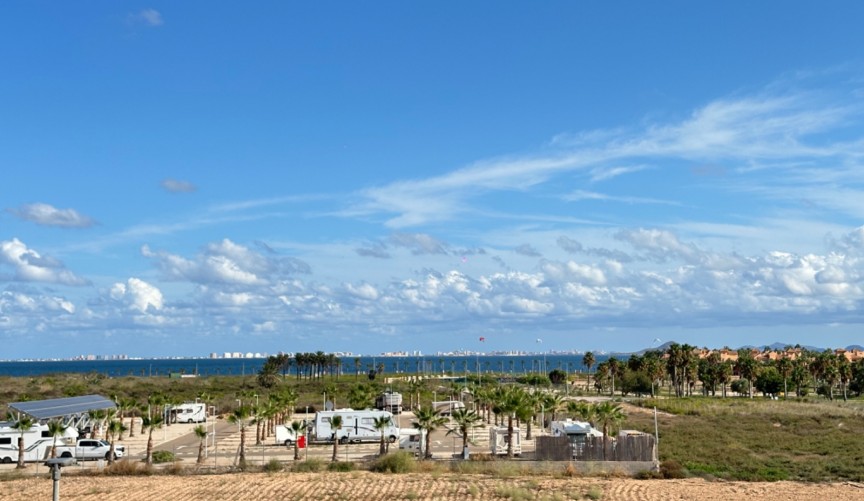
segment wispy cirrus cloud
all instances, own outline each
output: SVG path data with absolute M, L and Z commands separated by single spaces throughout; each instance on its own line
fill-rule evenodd
M 164 21 L 161 13 L 153 8 L 146 8 L 134 13 L 129 14 L 127 19 L 132 23 L 139 24 L 150 27 L 158 27 L 164 25 Z
M 586 200 L 603 201 L 618 202 L 630 204 L 649 204 L 672 205 L 681 205 L 680 202 L 641 197 L 617 196 L 609 195 L 601 193 L 582 190 L 577 190 L 562 197 L 566 201 L 574 202 Z
M 682 119 L 665 123 L 651 123 L 639 129 L 617 129 L 584 132 L 570 137 L 561 134 L 543 151 L 536 154 L 483 160 L 439 176 L 397 182 L 360 191 L 360 199 L 342 214 L 348 216 L 384 215 L 387 227 L 402 228 L 450 220 L 465 214 L 476 214 L 481 197 L 493 192 L 526 193 L 565 174 L 574 174 L 588 183 L 651 171 L 656 176 L 667 176 L 671 165 L 724 165 L 724 172 L 745 177 L 755 164 L 771 164 L 770 169 L 794 172 L 803 165 L 811 166 L 812 173 L 850 163 L 858 164 L 864 135 L 848 126 L 861 120 L 864 110 L 864 100 L 852 91 L 839 90 L 827 92 L 801 90 L 792 85 L 773 84 L 759 93 L 715 100 L 697 109 Z M 597 199 L 634 203 L 671 203 L 651 197 L 593 197 Z M 759 187 L 764 179 L 756 178 L 748 186 Z M 842 132 L 837 140 L 831 132 Z
M 7 209 L 7 211 L 20 219 L 45 226 L 49 226 L 71 228 L 87 228 L 93 226 L 96 222 L 91 218 L 84 215 L 73 209 L 60 209 L 44 203 L 34 203 L 32 204 L 26 204 L 16 208 Z
M 160 181 L 160 186 L 167 191 L 171 193 L 191 193 L 197 191 L 197 186 L 189 181 L 187 181 L 168 178 Z

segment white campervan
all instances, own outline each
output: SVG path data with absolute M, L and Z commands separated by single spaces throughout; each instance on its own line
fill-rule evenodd
M 202 423 L 206 421 L 207 417 L 206 408 L 206 404 L 202 403 L 197 403 L 190 402 L 170 407 L 168 411 L 173 418 L 174 422 L 181 423 Z
M 331 442 L 335 439 L 342 443 L 374 442 L 379 441 L 382 432 L 374 428 L 374 422 L 376 418 L 385 417 L 389 418 L 389 424 L 383 431 L 385 439 L 392 443 L 398 439 L 400 431 L 392 419 L 393 415 L 389 411 L 371 410 L 338 409 L 331 411 L 319 411 L 315 416 L 313 440 L 319 442 Z M 336 415 L 342 416 L 342 424 L 340 429 L 336 430 L 332 429 L 331 420 Z
M 30 429 L 25 431 L 23 435 L 24 441 L 24 462 L 40 461 L 46 459 L 54 442 L 54 438 L 50 435 L 46 424 L 35 423 Z M 18 440 L 22 435 L 20 430 L 12 428 L 15 422 L 0 422 L 0 462 L 5 463 L 17 462 L 19 457 Z M 79 437 L 76 429 L 70 426 L 56 441 L 58 447 L 65 445 L 68 440 L 72 443 Z

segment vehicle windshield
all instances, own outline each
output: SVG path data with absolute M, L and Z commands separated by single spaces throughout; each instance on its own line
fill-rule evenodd
M 99 443 L 104 446 L 110 446 L 110 443 L 107 441 L 103 439 L 104 440 L 100 440 Z

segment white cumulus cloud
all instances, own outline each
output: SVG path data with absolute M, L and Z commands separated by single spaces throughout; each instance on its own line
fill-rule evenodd
M 52 258 L 42 255 L 36 251 L 29 248 L 17 238 L 7 241 L 0 241 L 0 265 L 4 264 L 13 268 L 13 274 L 9 279 L 26 282 L 41 282 L 68 285 L 87 285 L 88 281 L 77 276 L 65 268 L 62 263 Z M 0 268 L 0 277 L 2 277 L 2 268 Z

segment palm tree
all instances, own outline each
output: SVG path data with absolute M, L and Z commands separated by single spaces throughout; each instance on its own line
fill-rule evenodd
M 121 399 L 121 406 L 125 409 L 127 413 L 129 418 L 129 422 L 128 429 L 130 438 L 135 436 L 134 429 L 134 422 L 133 411 L 138 407 L 136 399 L 131 398 Z M 123 439 L 122 434 L 119 440 Z
M 438 414 L 432 407 L 418 409 L 415 414 L 416 422 L 412 423 L 413 428 L 420 430 L 421 434 L 425 429 L 426 433 L 426 449 L 424 453 L 424 458 L 431 458 L 431 433 L 445 423 L 446 419 Z
M 199 438 L 199 447 L 197 459 L 196 464 L 203 464 L 204 460 L 204 456 L 203 454 L 204 448 L 204 444 L 207 437 L 208 433 L 205 426 L 199 424 L 192 429 L 196 437 Z
M 615 388 L 615 377 L 621 369 L 620 362 L 614 357 L 610 357 L 607 362 L 611 379 L 610 396 L 614 396 Z
M 391 419 L 388 415 L 384 415 L 379 417 L 373 418 L 373 427 L 380 432 L 380 439 L 379 456 L 386 455 L 388 446 L 385 440 L 385 432 L 387 428 L 391 425 Z
M 571 402 L 573 401 L 567 403 L 567 413 L 585 422 L 592 424 L 595 422 L 596 418 L 595 406 L 583 401 L 584 402 Z
M 451 416 L 457 427 L 449 430 L 448 429 L 447 435 L 453 434 L 458 431 L 462 438 L 463 452 L 467 450 L 468 444 L 468 433 L 480 423 L 482 427 L 482 418 L 473 410 L 471 410 L 464 408 L 454 410 Z
M 517 415 L 523 412 L 526 405 L 526 394 L 524 390 L 518 387 L 511 386 L 509 387 L 499 388 L 494 397 L 497 413 L 507 416 L 507 437 L 508 443 L 507 454 L 508 458 L 513 458 L 513 437 L 514 429 L 513 422 Z
M 291 428 L 294 432 L 294 438 L 293 442 L 294 450 L 294 460 L 300 460 L 299 451 L 299 447 L 298 440 L 300 436 L 300 432 L 305 430 L 304 424 L 300 421 L 295 420 L 291 424 Z
M 104 421 L 107 417 L 107 411 L 104 409 L 97 409 L 88 411 L 88 415 L 92 423 L 91 428 L 90 438 L 96 438 L 97 433 L 101 428 Z
M 583 355 L 583 365 L 587 368 L 586 391 L 590 391 L 590 379 L 591 369 L 596 361 L 593 352 L 589 351 Z
M 532 440 L 532 424 L 536 414 L 536 410 L 539 405 L 541 405 L 542 395 L 539 393 L 526 393 L 524 395 L 524 405 L 517 411 L 518 419 L 526 423 L 526 440 Z
M 120 435 L 127 429 L 123 424 L 121 420 L 113 420 L 108 422 L 106 429 L 107 434 L 109 437 L 110 446 L 108 456 L 108 464 L 111 465 L 115 460 L 115 438 Z
M 245 406 L 241 406 L 233 411 L 228 418 L 229 422 L 239 425 L 240 433 L 239 466 L 244 467 L 246 462 L 245 453 L 246 428 L 248 424 L 248 420 L 251 415 L 251 411 L 249 407 Z
M 47 425 L 48 429 L 47 430 L 49 434 L 53 439 L 53 441 L 50 455 L 51 459 L 56 457 L 56 446 L 57 438 L 62 436 L 68 428 L 68 426 L 64 425 L 62 421 L 55 419 L 48 421 Z
M 752 356 L 749 350 L 741 350 L 741 354 L 739 354 L 739 358 L 736 365 L 740 376 L 748 381 L 748 392 L 749 398 L 753 398 L 753 380 L 758 376 L 759 368 L 759 364 Z
M 151 417 L 147 416 L 142 419 L 142 427 L 148 431 L 148 439 L 147 443 L 145 461 L 148 466 L 152 465 L 153 435 L 153 431 L 162 427 L 164 420 L 163 416 L 160 413 Z
M 333 431 L 332 441 L 333 439 L 333 446 L 332 461 L 334 462 L 338 461 L 338 448 L 339 442 L 338 431 L 342 428 L 343 424 L 343 420 L 342 416 L 338 415 L 333 415 L 330 424 Z
M 784 391 L 784 400 L 788 398 L 788 389 L 787 385 L 788 379 L 791 374 L 793 367 L 792 361 L 784 356 L 777 360 L 775 364 L 779 374 L 783 377 Z
M 30 416 L 22 415 L 24 416 L 19 416 L 18 420 L 11 427 L 19 431 L 18 446 L 18 459 L 17 468 L 21 469 L 25 468 L 24 461 L 25 457 L 24 442 L 24 434 L 34 426 L 35 422 Z
M 604 460 L 606 459 L 607 439 L 610 428 L 615 426 L 625 419 L 625 415 L 620 405 L 610 401 L 606 401 L 594 406 L 598 423 L 602 423 L 604 453 L 603 454 Z

